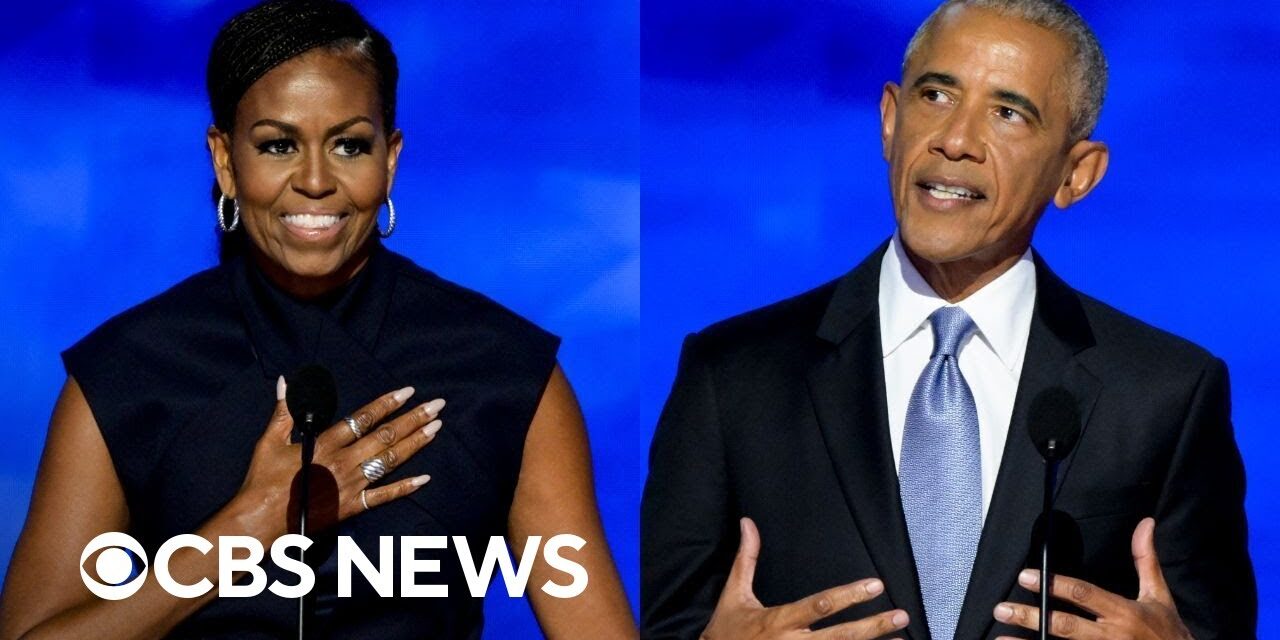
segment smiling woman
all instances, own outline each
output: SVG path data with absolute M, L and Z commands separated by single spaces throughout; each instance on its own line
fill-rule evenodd
M 317 579 L 307 598 L 310 637 L 479 638 L 483 601 L 470 595 L 475 569 L 448 549 L 432 547 L 423 559 L 406 543 L 397 563 L 385 539 L 448 539 L 484 550 L 496 536 L 514 548 L 529 584 L 565 583 L 565 560 L 586 570 L 585 590 L 567 600 L 554 589 L 529 589 L 529 599 L 543 631 L 553 637 L 631 638 L 637 634 L 597 516 L 586 433 L 578 403 L 557 362 L 558 338 L 475 292 L 443 280 L 380 244 L 394 229 L 394 212 L 380 234 L 376 215 L 389 197 L 404 139 L 395 124 L 397 62 L 387 39 L 342 1 L 272 1 L 245 11 L 225 24 L 211 49 L 207 81 L 214 122 L 206 134 L 216 180 L 217 217 L 222 234 L 222 263 L 111 319 L 62 354 L 68 376 L 52 418 L 26 524 L 13 556 L 0 605 L 0 638 L 129 637 L 276 638 L 295 634 L 298 602 L 261 589 L 251 597 L 215 597 L 233 582 L 298 584 L 296 563 L 271 559 L 235 575 L 218 561 L 228 549 L 179 548 L 131 596 L 115 601 L 90 593 L 82 549 L 105 532 L 126 532 L 153 559 L 168 541 L 189 533 L 210 541 L 248 535 L 260 550 L 293 530 L 304 484 L 311 494 L 306 559 Z M 332 371 L 340 420 L 319 432 L 305 484 L 297 473 L 303 446 L 293 442 L 290 387 L 309 363 Z M 354 545 L 392 579 L 350 580 L 337 540 Z M 576 549 L 536 558 L 540 541 L 567 532 L 586 541 Z M 443 586 L 445 598 L 411 599 L 423 581 Z M 202 586 L 212 588 L 180 598 L 164 585 Z M 387 597 L 382 584 L 399 584 L 398 598 Z M 97 577 L 109 583 L 125 572 L 107 571 Z
M 388 200 L 402 143 L 401 133 L 383 119 L 377 106 L 381 103 L 368 61 L 347 50 L 324 47 L 297 56 L 266 73 L 240 99 L 234 126 L 228 133 L 213 125 L 207 134 L 221 193 L 233 199 L 251 243 L 247 246 L 268 276 L 300 297 L 312 297 L 344 282 L 363 266 L 379 207 Z
M 215 44 L 210 60 L 207 83 L 215 119 L 207 134 L 217 180 L 219 212 L 225 220 L 224 201 L 231 198 L 237 216 L 244 221 L 243 233 L 224 225 L 223 259 L 248 251 L 275 282 L 301 297 L 311 297 L 347 280 L 364 265 L 370 234 L 383 201 L 388 203 L 403 139 L 395 124 L 395 88 L 398 70 L 389 42 L 373 29 L 341 36 L 340 25 L 317 31 L 318 45 L 307 39 L 248 40 L 259 25 L 244 19 L 231 21 Z M 284 61 L 264 71 L 261 63 L 240 70 L 246 59 L 234 48 L 259 47 Z M 227 74 L 262 75 L 246 87 L 244 81 L 226 82 Z M 393 231 L 394 216 L 384 234 Z

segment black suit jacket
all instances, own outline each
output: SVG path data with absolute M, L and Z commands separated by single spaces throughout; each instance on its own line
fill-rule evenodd
M 739 542 L 737 519 L 747 515 L 756 521 L 763 541 L 753 588 L 766 607 L 784 604 L 829 587 L 876 575 L 886 584 L 886 594 L 824 620 L 819 627 L 901 607 L 913 618 L 904 637 L 929 639 L 889 439 L 878 315 L 878 278 L 885 245 L 843 278 L 801 295 L 714 325 L 686 339 L 676 380 L 654 437 L 642 508 L 642 621 L 645 638 L 696 638 L 710 618 Z M 1137 596 L 1137 577 L 1130 551 L 1131 534 L 1141 517 L 1156 517 L 1156 550 L 1184 620 L 1198 640 L 1254 638 L 1258 599 L 1247 548 L 1243 466 L 1232 434 L 1227 373 L 1223 362 L 1191 343 L 1149 326 L 1069 288 L 1036 255 L 1037 298 L 1006 445 L 955 638 L 1031 635 L 994 622 L 991 611 L 1000 600 L 1035 601 L 1015 583 L 1031 548 L 1031 528 L 1041 509 L 1043 463 L 1026 432 L 1030 400 L 1046 387 L 1063 386 L 1077 399 L 1083 420 L 1082 436 L 1062 470 L 1056 507 L 1072 516 L 1080 534 L 1077 576 L 1132 599 Z

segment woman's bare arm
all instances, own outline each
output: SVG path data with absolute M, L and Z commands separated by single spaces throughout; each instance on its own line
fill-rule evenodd
M 98 639 L 160 637 L 217 595 L 215 590 L 195 599 L 176 598 L 164 591 L 150 575 L 136 595 L 117 601 L 102 600 L 90 592 L 81 580 L 78 562 L 85 545 L 101 532 L 128 530 L 129 516 L 122 489 L 100 430 L 76 381 L 69 377 L 54 409 L 26 521 L 12 558 L 0 603 L 0 639 L 85 637 L 88 633 Z M 169 567 L 176 580 L 191 585 L 203 577 L 217 584 L 217 552 L 204 555 L 190 548 L 175 552 Z M 218 535 L 249 533 L 248 521 L 224 509 L 196 533 L 216 544 Z
M 569 578 L 546 563 L 540 554 L 532 569 L 527 594 L 544 634 L 551 639 L 572 638 L 628 639 L 638 637 L 638 632 L 605 538 L 594 494 L 590 453 L 582 414 L 572 389 L 558 365 L 552 375 L 529 428 L 517 487 L 510 512 L 510 543 L 517 554 L 522 553 L 528 536 L 539 535 L 545 541 L 556 534 L 571 533 L 587 540 L 582 550 L 563 549 L 560 555 L 583 566 L 589 577 L 587 589 L 580 595 L 565 599 L 554 597 L 542 591 L 541 587 L 547 580 L 566 585 Z
M 127 530 L 129 519 L 123 491 L 100 431 L 76 380 L 69 378 L 54 410 L 26 522 L 13 556 L 0 601 L 0 640 L 87 637 L 102 640 L 161 637 L 216 597 L 219 580 L 217 544 L 220 536 L 253 536 L 267 547 L 287 530 L 286 505 L 298 458 L 297 445 L 288 443 L 292 422 L 284 402 L 284 383 L 278 384 L 276 407 L 258 444 L 241 492 L 193 533 L 215 545 L 207 555 L 185 546 L 172 555 L 167 565 L 172 578 L 181 584 L 194 585 L 206 578 L 214 587 L 200 597 L 187 599 L 170 595 L 150 573 L 138 592 L 123 600 L 104 600 L 91 593 L 82 583 L 78 564 L 83 547 L 99 533 Z M 357 474 L 355 462 L 385 448 L 375 436 L 354 440 L 345 422 L 331 427 L 317 439 L 316 464 L 325 464 L 341 482 L 341 519 L 364 510 L 358 495 L 368 482 Z M 368 432 L 391 430 L 400 461 L 407 458 L 431 441 L 432 435 L 420 430 L 434 415 L 427 404 Z M 407 399 L 386 394 L 355 413 L 365 427 L 378 424 Z M 419 488 L 406 479 L 368 491 L 368 502 L 373 507 L 406 495 Z M 231 577 L 235 581 L 249 574 L 240 571 Z

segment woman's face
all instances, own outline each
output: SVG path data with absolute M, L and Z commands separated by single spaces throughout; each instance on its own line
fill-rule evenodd
M 389 193 L 402 143 L 400 131 L 385 135 L 376 78 L 369 66 L 348 55 L 318 48 L 284 62 L 256 81 L 240 99 L 231 135 L 211 127 L 207 138 L 222 193 L 239 201 L 241 218 L 261 264 L 275 280 L 300 295 L 315 295 L 347 280 L 365 263 L 364 245 L 376 223 L 376 214 Z

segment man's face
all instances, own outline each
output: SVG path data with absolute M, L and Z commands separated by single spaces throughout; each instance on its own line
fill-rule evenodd
M 1033 24 L 979 8 L 955 7 L 943 16 L 933 33 L 910 60 L 901 87 L 887 83 L 882 101 L 882 141 L 890 169 L 891 192 L 900 233 L 909 251 L 933 264 L 966 261 L 981 265 L 993 264 L 1023 253 L 1044 206 L 1064 189 L 1061 207 L 1073 202 L 1071 183 L 1080 155 L 1095 143 L 1069 144 L 1071 117 L 1069 105 L 1071 49 L 1065 38 Z

